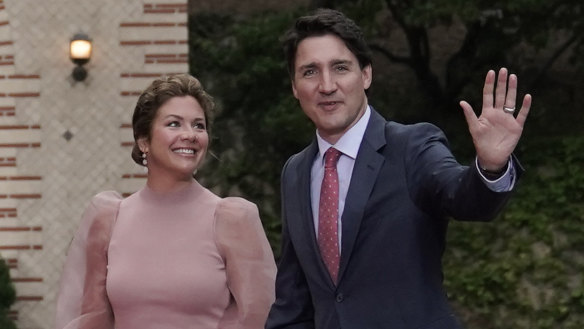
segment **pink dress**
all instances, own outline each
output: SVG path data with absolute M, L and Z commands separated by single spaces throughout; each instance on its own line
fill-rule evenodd
M 103 192 L 94 197 L 86 212 L 69 250 L 62 278 L 57 308 L 56 329 L 89 329 L 208 328 L 243 329 L 262 328 L 274 298 L 275 263 L 255 205 L 241 198 L 220 198 L 195 182 L 187 188 L 171 194 L 160 194 L 146 187 L 125 199 L 115 192 Z

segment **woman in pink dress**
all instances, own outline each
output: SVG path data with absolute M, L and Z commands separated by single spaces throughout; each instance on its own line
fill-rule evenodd
M 183 74 L 157 79 L 140 95 L 132 119 L 135 143 L 132 153 L 134 161 L 148 168 L 147 183 L 142 189 L 124 199 L 115 192 L 103 192 L 95 196 L 86 210 L 69 250 L 62 277 L 57 307 L 56 329 L 116 328 L 121 329 L 202 328 L 247 329 L 262 328 L 274 298 L 275 263 L 255 205 L 241 198 L 220 198 L 202 186 L 194 179 L 193 174 L 202 163 L 209 145 L 209 123 L 214 107 L 212 99 L 204 90 L 198 80 L 188 75 Z

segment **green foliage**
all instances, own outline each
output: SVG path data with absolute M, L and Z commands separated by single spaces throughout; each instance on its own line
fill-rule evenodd
M 0 258 L 0 329 L 17 329 L 13 322 L 8 316 L 7 313 L 11 305 L 14 303 L 16 296 L 15 290 L 10 278 L 9 268 L 5 262 L 4 259 Z
M 445 283 L 450 297 L 455 303 L 468 324 L 468 329 L 479 328 L 515 329 L 520 328 L 553 329 L 557 328 L 574 329 L 584 327 L 584 215 L 584 136 L 573 137 L 541 138 L 526 142 L 524 148 L 529 149 L 522 158 L 527 170 L 506 210 L 495 222 L 487 224 L 465 223 L 453 223 L 449 229 L 449 245 L 445 257 Z

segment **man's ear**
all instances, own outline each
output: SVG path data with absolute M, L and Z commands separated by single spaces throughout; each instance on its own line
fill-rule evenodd
M 297 89 L 296 91 L 294 80 L 292 78 L 291 83 L 292 89 L 294 97 L 297 99 L 298 99 L 297 93 Z
M 363 86 L 366 91 L 371 85 L 372 79 L 372 67 L 370 63 L 369 65 L 368 65 L 362 69 L 362 74 Z

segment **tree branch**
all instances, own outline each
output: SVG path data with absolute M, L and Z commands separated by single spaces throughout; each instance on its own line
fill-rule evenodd
M 545 74 L 560 57 L 578 40 L 579 36 L 574 34 L 564 42 L 551 56 L 538 71 L 537 75 L 535 77 L 532 81 L 530 85 L 530 90 L 534 90 L 535 88 L 543 78 Z
M 374 43 L 370 43 L 369 46 L 371 50 L 376 51 L 380 53 L 386 57 L 391 61 L 396 63 L 405 64 L 409 66 L 411 66 L 411 58 L 409 57 L 402 56 L 398 56 L 394 54 L 382 46 L 378 44 Z

